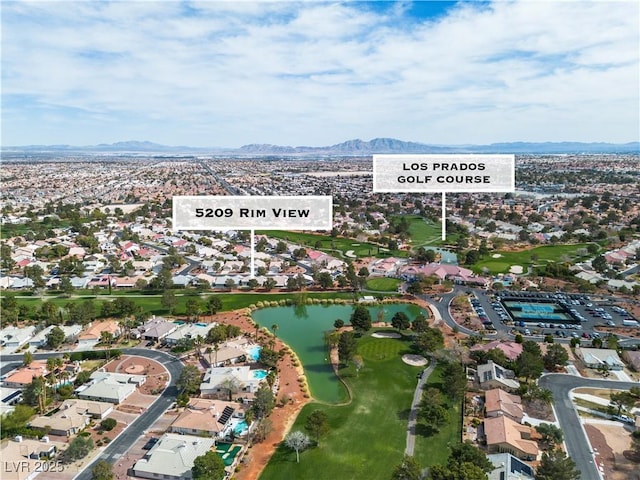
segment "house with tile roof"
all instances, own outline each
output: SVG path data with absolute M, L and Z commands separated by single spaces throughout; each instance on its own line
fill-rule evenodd
M 243 404 L 236 402 L 231 402 L 219 400 L 201 399 L 191 399 L 189 404 L 174 421 L 169 428 L 170 432 L 182 434 L 187 434 L 210 437 L 218 439 L 223 439 L 229 434 L 233 426 L 233 419 L 244 419 L 245 415 L 245 408 Z
M 172 433 L 165 433 L 153 447 L 139 460 L 132 466 L 132 474 L 136 477 L 152 479 L 183 480 L 188 480 L 192 478 L 192 469 L 196 458 L 209 452 L 215 445 L 215 439 Z
M 492 453 L 509 453 L 523 460 L 536 460 L 539 454 L 539 449 L 537 443 L 534 439 L 539 436 L 532 427 L 520 424 L 506 416 L 501 415 L 496 417 L 486 418 L 483 423 L 483 432 L 489 452 Z
M 519 423 L 521 422 L 524 416 L 524 412 L 521 399 L 518 395 L 513 395 L 508 393 L 501 389 L 497 388 L 485 392 L 485 412 L 487 417 L 491 417 L 506 416 Z
M 470 351 L 488 351 L 496 348 L 504 352 L 508 360 L 515 360 L 522 352 L 522 345 L 515 342 L 507 341 L 495 340 L 485 344 L 477 344 L 470 348 Z

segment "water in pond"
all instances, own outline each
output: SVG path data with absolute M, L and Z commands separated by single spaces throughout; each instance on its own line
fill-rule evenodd
M 312 395 L 317 400 L 332 403 L 337 403 L 346 400 L 346 391 L 333 372 L 324 343 L 324 333 L 333 329 L 334 320 L 341 318 L 347 325 L 354 307 L 350 305 L 313 305 L 311 306 L 285 307 L 266 308 L 253 312 L 253 318 L 258 324 L 271 330 L 272 325 L 278 324 L 277 335 L 295 351 L 303 364 Z M 412 321 L 420 313 L 427 315 L 420 307 L 410 304 L 388 304 L 379 306 L 368 307 L 371 313 L 372 322 L 381 321 L 390 322 L 394 314 L 399 311 L 405 312 Z

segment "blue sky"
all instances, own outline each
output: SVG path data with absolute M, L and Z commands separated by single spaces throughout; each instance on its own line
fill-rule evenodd
M 640 126 L 638 1 L 557 1 L 553 0 L 432 2 L 208 1 L 2 2 L 2 145 L 53 144 L 87 145 L 128 140 L 145 140 L 171 145 L 238 147 L 250 143 L 322 146 L 356 138 L 390 137 L 433 144 L 482 144 L 513 141 L 602 141 L 620 143 L 638 140 Z

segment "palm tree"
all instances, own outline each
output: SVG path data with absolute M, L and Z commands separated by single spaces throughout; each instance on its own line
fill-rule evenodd
M 200 335 L 198 334 L 194 339 L 194 343 L 196 358 L 201 359 L 202 354 L 201 350 L 201 347 L 204 343 L 204 338 Z

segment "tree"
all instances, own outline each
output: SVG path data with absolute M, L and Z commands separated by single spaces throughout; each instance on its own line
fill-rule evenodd
M 114 476 L 113 468 L 112 464 L 111 464 L 104 460 L 100 460 L 95 465 L 92 470 L 92 480 L 113 480 Z
M 557 449 L 543 453 L 540 464 L 535 475 L 535 480 L 579 480 L 581 475 L 574 461 L 570 458 L 562 450 Z
M 343 327 L 345 322 L 341 319 L 336 319 L 333 325 L 335 329 L 339 329 Z
M 636 402 L 636 399 L 633 394 L 629 391 L 623 391 L 616 393 L 611 393 L 610 396 L 611 405 L 617 409 L 617 415 L 620 415 L 622 409 L 628 410 L 634 406 Z
M 543 357 L 543 361 L 544 367 L 548 370 L 554 370 L 557 366 L 561 366 L 565 365 L 569 358 L 568 353 L 562 344 L 553 344 L 549 345 L 547 349 L 547 353 Z
M 225 467 L 224 462 L 220 456 L 214 451 L 209 451 L 205 454 L 195 458 L 191 472 L 193 480 L 221 480 L 225 475 Z
M 116 426 L 117 425 L 117 421 L 115 419 L 111 418 L 106 418 L 100 422 L 100 427 L 102 430 L 109 431 L 113 430 Z
M 253 441 L 257 443 L 264 441 L 267 437 L 273 430 L 273 425 L 272 421 L 268 418 L 263 418 L 258 424 L 253 433 Z
M 369 311 L 365 306 L 359 305 L 355 307 L 350 319 L 351 324 L 356 331 L 360 333 L 371 329 L 371 316 Z
M 411 323 L 407 315 L 403 312 L 399 311 L 392 317 L 391 321 L 392 327 L 398 330 L 405 330 L 410 327 Z
M 222 306 L 222 302 L 220 298 L 216 295 L 209 297 L 206 304 L 206 311 L 208 315 L 214 315 L 219 311 L 221 310 Z
M 515 365 L 515 369 L 518 375 L 525 378 L 527 382 L 532 378 L 539 378 L 545 368 L 541 357 L 531 352 L 523 350 L 516 360 Z
M 328 272 L 320 272 L 318 275 L 318 279 L 317 281 L 321 288 L 326 290 L 327 289 L 333 287 L 333 279 L 330 273 Z
M 425 331 L 428 327 L 428 323 L 426 318 L 424 315 L 418 314 L 412 323 L 411 327 L 413 331 L 417 333 L 421 333 Z
M 421 400 L 418 407 L 418 417 L 427 425 L 433 427 L 437 430 L 438 427 L 444 424 L 448 421 L 449 415 L 441 392 L 436 388 L 430 387 L 423 392 Z
M 60 288 L 62 292 L 66 295 L 70 295 L 74 290 L 74 288 L 69 277 L 70 276 L 64 275 L 66 276 L 62 276 L 60 283 Z
M 34 360 L 33 355 L 30 351 L 25 351 L 23 355 L 23 365 L 25 366 L 29 366 L 33 361 Z
M 600 273 L 602 273 L 606 271 L 608 267 L 607 262 L 604 256 L 602 255 L 598 255 L 593 259 L 592 264 L 593 269 Z
M 305 430 L 307 430 L 311 436 L 318 443 L 321 436 L 325 435 L 329 431 L 328 418 L 327 414 L 321 410 L 314 410 L 307 418 L 305 422 Z
M 413 456 L 410 456 L 405 454 L 401 463 L 396 466 L 392 474 L 392 480 L 422 480 L 422 470 L 420 466 Z
M 300 431 L 295 431 L 288 434 L 285 439 L 285 444 L 289 449 L 295 450 L 296 454 L 297 463 L 299 463 L 299 452 L 305 450 L 310 444 L 310 440 L 307 435 Z
M 180 375 L 176 383 L 178 390 L 187 392 L 189 394 L 195 394 L 199 390 L 201 381 L 201 374 L 197 366 L 193 365 L 184 366 Z
M 171 314 L 175 313 L 175 308 L 177 304 L 177 299 L 174 292 L 171 290 L 165 290 L 162 295 L 161 301 L 161 305 L 168 310 Z
M 468 462 L 464 462 L 462 463 L 455 463 L 446 465 L 446 466 L 438 464 L 431 466 L 429 478 L 432 480 L 487 480 L 487 475 L 480 467 Z
M 263 288 L 267 291 L 270 291 L 277 286 L 277 282 L 272 278 L 271 279 L 270 277 L 266 279 L 263 284 Z
M 450 468 L 455 464 L 470 463 L 481 469 L 483 472 L 487 473 L 491 471 L 495 468 L 491 461 L 486 457 L 485 453 L 474 445 L 471 441 L 468 440 L 462 443 L 451 446 L 451 452 L 448 461 L 448 465 Z
M 427 327 L 425 331 L 417 336 L 413 346 L 420 354 L 427 355 L 444 347 L 444 338 L 441 330 L 433 327 Z
M 90 437 L 78 436 L 72 440 L 68 447 L 63 454 L 64 461 L 70 463 L 74 461 L 79 460 L 87 456 L 94 446 L 93 441 Z
M 279 355 L 276 351 L 269 348 L 263 347 L 260 351 L 258 361 L 264 365 L 264 366 L 272 368 L 276 367 L 277 363 L 279 359 Z
M 338 353 L 341 364 L 347 365 L 352 360 L 357 348 L 357 344 L 355 336 L 352 331 L 346 331 L 341 333 L 338 343 Z
M 447 379 L 447 381 L 443 383 L 442 387 L 444 392 L 451 400 L 455 401 L 461 398 L 465 391 L 467 382 L 467 378 L 464 366 L 459 361 L 449 361 L 444 364 L 442 377 Z
M 563 439 L 563 434 L 561 429 L 554 424 L 546 423 L 541 423 L 535 427 L 536 431 L 541 435 L 542 441 L 546 444 L 551 448 L 555 447 L 555 445 L 562 443 Z
M 260 420 L 269 415 L 275 406 L 275 398 L 272 389 L 268 385 L 263 383 L 258 389 L 255 394 L 255 397 L 251 408 L 256 418 Z
M 46 336 L 46 344 L 48 348 L 53 349 L 57 349 L 64 341 L 66 337 L 64 330 L 59 327 L 55 326 L 51 330 Z

